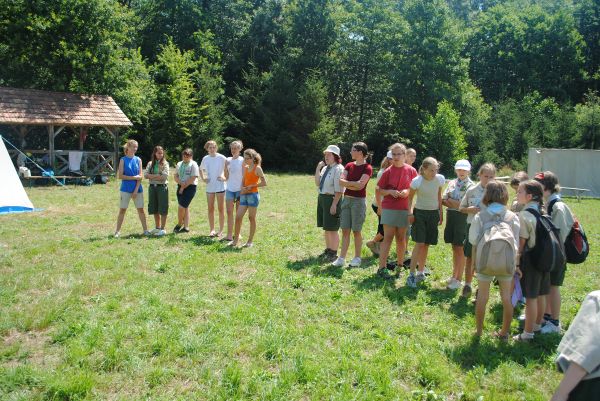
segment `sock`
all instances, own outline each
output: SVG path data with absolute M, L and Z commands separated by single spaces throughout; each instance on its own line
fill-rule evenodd
M 549 318 L 548 321 L 555 325 L 557 327 L 561 326 L 560 325 L 560 321 L 557 319 L 555 319 Z
M 534 333 L 530 333 L 525 331 L 523 331 L 521 335 L 523 339 L 524 338 L 530 339 L 534 338 Z
M 544 313 L 543 319 L 547 321 L 551 320 L 551 315 L 548 313 Z
M 542 328 L 541 324 L 534 324 L 533 327 L 533 331 L 534 333 L 541 330 L 541 326 Z
M 471 283 L 469 283 L 465 282 L 464 285 L 466 287 L 471 287 Z

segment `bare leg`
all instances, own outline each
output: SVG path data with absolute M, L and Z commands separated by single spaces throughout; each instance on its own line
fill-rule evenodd
M 513 314 L 513 307 L 511 297 L 512 280 L 508 281 L 499 281 L 500 293 L 503 306 L 503 317 L 502 328 L 500 332 L 501 335 L 504 336 L 509 334 L 511 322 Z M 480 280 L 478 286 L 481 293 L 481 286 L 482 282 Z
M 177 225 L 182 226 L 184 226 L 185 222 L 186 208 L 181 207 L 183 206 L 178 206 L 178 221 Z
M 214 232 L 214 210 L 215 194 L 213 193 L 208 193 L 206 194 L 207 198 L 207 207 L 208 205 L 207 211 L 209 223 L 209 225 L 211 236 Z
M 474 274 L 474 272 L 472 268 L 472 258 L 470 257 L 466 257 L 465 262 L 465 284 L 470 286 L 472 282 Z
M 535 321 L 536 325 L 541 325 L 543 319 L 543 315 L 546 309 L 547 294 L 543 296 L 538 296 L 538 304 L 537 315 Z
M 145 212 L 144 208 L 143 207 L 137 209 L 138 212 L 138 216 L 142 225 L 144 232 L 147 231 L 147 224 Z
M 348 249 L 349 248 L 350 234 L 351 230 L 349 229 L 344 228 L 343 230 L 342 228 L 342 240 L 341 244 L 340 255 L 339 253 L 340 258 L 346 258 Z
M 463 245 L 458 245 L 452 244 L 453 256 L 453 272 L 452 277 L 456 279 L 457 281 L 461 281 L 462 276 L 464 271 L 465 262 L 464 251 Z
M 219 216 L 219 230 L 218 232 L 219 236 L 222 234 L 224 226 L 225 219 L 224 210 L 224 204 L 225 194 L 223 193 L 217 193 L 216 196 L 217 200 L 217 204 Z
M 428 253 L 429 244 L 427 244 L 423 243 L 422 245 L 421 243 L 421 248 L 419 254 L 419 260 L 418 262 L 419 266 L 418 270 L 422 273 L 424 271 Z
M 184 215 L 183 224 L 184 228 L 189 229 L 190 218 L 190 214 L 189 207 L 184 209 Z
M 384 225 L 384 238 L 380 246 L 379 265 L 380 268 L 385 268 L 387 265 L 387 259 L 389 255 L 391 244 L 395 236 L 396 231 L 396 227 L 387 225 Z
M 235 227 L 235 231 L 232 245 L 236 246 L 239 240 L 239 239 L 243 218 L 248 208 L 247 206 L 239 206 L 236 214 Z
M 163 214 L 165 215 L 160 215 L 160 226 L 159 228 L 164 230 L 166 225 L 167 215 L 168 214 Z
M 126 212 L 127 209 L 120 208 L 118 213 L 116 229 L 115 233 L 116 232 L 120 232 L 124 219 Z
M 524 331 L 528 333 L 533 333 L 534 325 L 537 317 L 538 311 L 538 297 L 534 298 L 527 297 L 526 300 L 526 306 L 525 313 L 526 317 L 524 327 Z
M 247 244 L 251 244 L 253 242 L 253 238 L 256 231 L 256 221 L 257 207 L 248 207 L 248 214 L 250 226 L 249 229 L 249 238 L 248 236 Z
M 560 320 L 561 299 L 560 288 L 559 286 L 551 286 L 547 304 L 546 309 L 547 313 L 551 314 L 552 319 Z
M 232 199 L 226 201 L 227 221 L 227 234 L 226 239 L 232 239 L 234 224 L 235 224 L 234 215 L 234 200 Z
M 339 235 L 338 231 L 326 231 L 326 235 L 328 239 L 329 248 L 333 250 L 337 253 L 339 246 Z
M 157 213 L 153 215 L 154 217 L 155 224 L 155 228 L 161 228 L 161 215 L 160 215 Z
M 489 297 L 490 281 L 479 281 L 479 290 L 477 294 L 476 305 L 475 309 L 476 325 L 476 334 L 480 336 L 483 330 L 483 326 L 486 309 L 486 307 Z
M 410 273 L 413 274 L 416 272 L 416 268 L 419 262 L 420 257 L 424 244 L 422 243 L 416 243 L 414 247 L 413 248 L 411 259 L 410 268 Z
M 406 243 L 405 239 L 406 235 L 407 228 L 396 228 L 395 233 L 396 246 L 397 260 L 397 264 L 398 268 L 403 265 L 404 260 L 404 256 L 406 248 L 405 249 Z
M 362 233 L 359 231 L 354 231 L 353 233 L 354 237 L 354 242 L 355 250 L 354 254 L 356 258 L 357 257 L 360 258 L 361 254 L 363 238 L 362 240 Z

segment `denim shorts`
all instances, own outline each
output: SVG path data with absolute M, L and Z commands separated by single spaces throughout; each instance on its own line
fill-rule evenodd
M 225 197 L 226 201 L 232 201 L 236 202 L 240 200 L 240 197 L 241 191 L 232 191 L 226 190 L 226 192 Z
M 240 206 L 254 207 L 258 207 L 260 200 L 260 196 L 258 192 L 254 192 L 254 193 L 241 194 L 240 197 Z

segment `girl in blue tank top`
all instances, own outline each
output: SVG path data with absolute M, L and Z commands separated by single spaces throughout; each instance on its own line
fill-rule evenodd
M 144 209 L 144 205 L 143 190 L 141 184 L 143 178 L 142 167 L 142 162 L 140 158 L 134 155 L 138 148 L 138 143 L 134 140 L 129 140 L 124 146 L 125 155 L 120 159 L 118 169 L 118 178 L 122 180 L 120 190 L 120 205 L 114 237 L 116 238 L 120 237 L 120 232 L 129 202 L 133 199 L 141 223 L 144 231 L 144 235 L 150 235 L 149 231 L 147 230 L 146 217 Z

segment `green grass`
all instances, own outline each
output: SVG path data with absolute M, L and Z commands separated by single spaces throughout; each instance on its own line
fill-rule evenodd
M 364 248 L 364 269 L 338 269 L 319 262 L 316 256 L 324 249 L 321 231 L 314 226 L 316 194 L 311 176 L 269 175 L 269 187 L 262 191 L 254 249 L 233 250 L 207 237 L 206 202 L 201 191 L 192 204 L 192 233 L 160 238 L 143 238 L 134 208 L 129 209 L 120 239 L 111 238 L 117 214 L 118 183 L 88 187 L 45 187 L 28 189 L 29 197 L 42 212 L 0 216 L 0 400 L 174 400 L 221 400 L 244 399 L 269 400 L 547 400 L 561 378 L 552 364 L 559 336 L 540 337 L 532 344 L 500 344 L 485 335 L 478 344 L 472 337 L 474 329 L 473 305 L 444 288 L 443 280 L 451 273 L 451 249 L 443 243 L 431 249 L 429 263 L 434 272 L 431 280 L 417 291 L 404 288 L 404 274 L 396 283 L 375 277 L 376 262 Z M 598 261 L 600 201 L 584 199 L 580 204 L 571 199 L 569 204 L 586 227 L 593 251 L 585 265 L 570 266 L 564 288 L 563 323 L 569 325 L 586 293 L 600 287 L 597 271 Z M 486 318 L 486 333 L 492 333 L 501 324 L 501 307 L 494 288 Z M 374 235 L 376 217 L 370 212 L 363 236 Z M 175 224 L 176 205 L 173 191 L 169 227 Z

